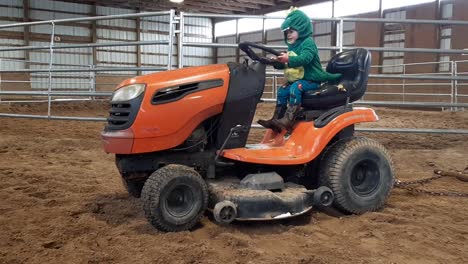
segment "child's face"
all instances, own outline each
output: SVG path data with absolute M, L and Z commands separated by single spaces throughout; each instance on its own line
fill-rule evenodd
M 290 44 L 294 44 L 294 43 L 298 38 L 298 32 L 296 30 L 292 29 L 288 29 L 286 32 L 287 36 L 287 42 Z

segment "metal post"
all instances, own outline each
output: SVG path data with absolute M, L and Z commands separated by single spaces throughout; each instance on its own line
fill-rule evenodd
M 455 78 L 456 76 L 456 63 L 455 61 L 451 61 L 451 76 L 453 79 L 451 81 L 451 98 L 450 102 L 453 104 L 454 103 L 454 99 L 456 82 Z M 451 106 L 450 111 L 454 111 L 455 110 L 453 106 L 452 108 Z
M 343 19 L 340 19 L 337 25 L 337 39 L 336 46 L 339 47 L 339 52 L 342 52 L 343 50 L 343 33 L 344 29 L 343 24 L 344 23 Z
M 53 51 L 55 32 L 55 24 L 53 21 L 51 22 L 52 28 L 50 44 L 49 55 L 48 82 L 48 106 L 47 115 L 50 119 L 51 107 L 51 95 L 50 95 L 52 88 L 52 74 L 53 56 Z
M 96 92 L 96 82 L 95 73 L 94 71 L 90 71 L 89 78 L 90 76 L 89 83 L 89 92 Z M 89 99 L 94 101 L 96 99 L 95 96 L 90 96 Z M 94 68 L 94 65 L 89 65 L 89 68 L 92 69 Z
M 405 89 L 406 79 L 402 79 L 402 87 L 403 99 L 402 97 L 404 103 L 405 101 Z M 403 75 L 406 75 L 406 66 L 407 65 L 403 64 Z
M 458 80 L 456 79 L 454 81 L 454 102 L 455 104 L 458 103 Z M 454 77 L 456 78 L 458 76 L 458 64 L 455 60 L 454 65 Z M 455 111 L 462 110 L 457 107 L 455 107 Z
M 273 94 L 272 97 L 273 99 L 277 99 L 277 77 L 276 75 L 274 76 L 273 77 L 272 90 Z
M 184 29 L 184 12 L 180 12 L 179 24 L 179 28 L 178 33 L 179 33 L 178 38 L 178 68 L 183 68 L 183 47 Z
M 239 19 L 236 19 L 236 45 L 238 45 L 240 41 L 239 26 Z M 240 62 L 240 53 L 239 48 L 236 48 L 236 62 Z
M 218 41 L 215 32 L 215 19 L 211 18 L 212 30 L 212 41 L 213 43 L 217 43 Z M 217 47 L 215 47 L 212 49 L 213 51 L 214 64 L 218 64 L 218 55 L 219 51 Z
M 135 21 L 136 21 L 136 26 L 135 30 L 136 36 L 136 41 L 141 41 L 141 18 L 139 17 L 137 17 Z M 141 58 L 141 45 L 137 45 L 136 48 L 136 63 L 137 67 L 141 67 L 142 63 Z M 141 75 L 142 74 L 141 71 L 137 71 L 137 75 Z M 140 10 L 137 11 L 140 12 Z
M 266 33 L 266 29 L 265 24 L 266 24 L 266 20 L 264 17 L 262 20 L 262 44 L 266 45 L 267 43 Z M 262 51 L 262 56 L 266 56 L 266 52 L 264 51 Z
M 23 21 L 28 22 L 30 22 L 30 0 L 23 0 Z M 30 44 L 31 29 L 29 26 L 25 26 L 24 29 L 24 44 L 25 46 L 29 46 Z M 30 58 L 30 51 L 25 51 L 24 53 L 24 57 L 25 61 L 28 61 Z M 25 66 L 29 67 L 31 65 L 25 64 Z
M 332 18 L 336 17 L 335 16 L 335 8 L 336 0 L 332 0 Z
M 174 22 L 175 12 L 172 8 L 170 11 L 169 20 L 169 40 L 168 60 L 167 69 L 170 70 L 172 69 L 172 63 L 174 35 Z M 182 41 L 182 39 L 179 39 L 179 46 Z M 183 14 L 181 11 L 181 22 L 182 20 Z M 179 56 L 181 56 L 180 54 L 179 52 Z
M 336 39 L 335 46 L 338 47 L 339 47 L 340 43 L 339 38 L 340 37 L 339 34 L 341 24 L 342 23 L 338 22 L 336 24 L 336 31 L 335 36 L 336 34 Z
M 2 58 L 0 58 L 0 93 L 2 90 L 2 86 L 1 88 L 2 80 L 2 72 L 1 74 L 2 66 Z M 0 97 L 0 102 L 2 101 L 1 98 L 1 94 Z
M 330 38 L 330 46 L 337 46 L 337 22 L 335 21 L 330 21 L 331 25 Z M 332 0 L 332 18 L 335 18 L 335 0 Z M 332 56 L 336 54 L 337 53 L 336 50 L 332 50 L 334 51 L 328 53 L 332 55 Z

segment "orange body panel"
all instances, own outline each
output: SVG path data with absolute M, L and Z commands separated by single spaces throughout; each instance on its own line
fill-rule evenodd
M 200 123 L 210 117 L 222 112 L 229 85 L 229 70 L 226 64 L 213 65 L 187 68 L 156 73 L 133 78 L 123 81 L 118 87 L 140 83 L 146 84 L 145 94 L 137 116 L 133 124 L 128 130 L 133 133 L 125 133 L 109 131 L 102 133 L 105 151 L 112 153 L 124 154 L 153 152 L 172 148 L 182 144 Z M 224 83 L 221 87 L 212 88 L 189 94 L 177 101 L 162 104 L 152 105 L 151 100 L 156 91 L 166 88 L 186 84 L 217 79 L 222 79 Z
M 131 128 L 123 130 L 108 132 L 102 132 L 101 134 L 103 141 L 104 148 L 107 153 L 131 153 L 133 144 L 133 132 Z
M 304 164 L 311 161 L 317 157 L 336 134 L 346 127 L 356 123 L 365 122 L 373 122 L 379 119 L 373 110 L 368 108 L 354 108 L 354 110 L 341 115 L 336 118 L 323 128 L 316 128 L 312 122 L 298 122 L 289 138 L 284 138 L 285 131 L 281 134 L 277 134 L 268 129 L 264 138 L 260 144 L 247 145 L 246 148 L 240 148 L 227 150 L 223 151 L 222 156 L 234 160 L 252 163 L 279 165 L 291 165 Z

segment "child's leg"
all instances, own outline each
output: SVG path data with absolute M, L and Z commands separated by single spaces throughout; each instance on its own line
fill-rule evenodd
M 283 84 L 277 91 L 277 102 L 276 100 L 277 105 L 287 105 L 288 100 L 290 97 L 290 91 L 291 85 L 287 84 Z
M 291 84 L 289 101 L 291 105 L 301 105 L 302 103 L 302 93 L 311 90 L 316 89 L 320 86 L 316 83 L 304 80 L 298 80 Z
M 290 89 L 290 85 L 286 84 L 280 87 L 277 91 L 277 98 L 275 110 L 271 119 L 267 120 L 258 120 L 258 124 L 262 125 L 263 127 L 272 129 L 273 130 L 278 133 L 281 132 L 281 128 L 277 127 L 274 123 L 273 120 L 275 120 L 279 119 L 283 117 L 286 111 L 288 99 L 289 99 Z

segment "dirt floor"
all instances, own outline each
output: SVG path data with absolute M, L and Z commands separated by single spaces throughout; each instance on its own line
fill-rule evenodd
M 0 118 L 0 263 L 468 263 L 468 197 L 442 197 L 411 193 L 395 188 L 384 210 L 357 216 L 336 216 L 317 211 L 288 221 L 261 223 L 236 223 L 229 226 L 218 226 L 207 215 L 193 232 L 163 233 L 156 230 L 145 220 L 139 200 L 128 196 L 122 185 L 111 154 L 103 153 L 99 134 L 105 124 L 98 122 L 56 121 L 29 119 Z M 434 168 L 452 171 L 468 170 L 468 135 L 444 135 L 359 133 L 379 140 L 389 149 L 395 162 L 397 177 L 402 180 L 414 180 L 432 176 Z M 439 128 L 468 129 L 468 112 L 455 112 L 396 110 L 378 108 L 377 112 L 382 119 L 376 124 L 368 124 L 363 126 L 402 128 Z M 107 104 L 70 103 L 55 106 L 51 113 L 59 115 L 106 116 Z M 426 190 L 461 192 L 468 193 L 468 184 L 453 178 L 445 177 L 420 187 Z M 21 113 L 45 113 L 45 107 L 26 105 L 0 105 L 0 112 Z M 271 104 L 257 114 L 266 118 L 271 112 Z M 254 130 L 251 140 L 259 138 L 263 130 Z

